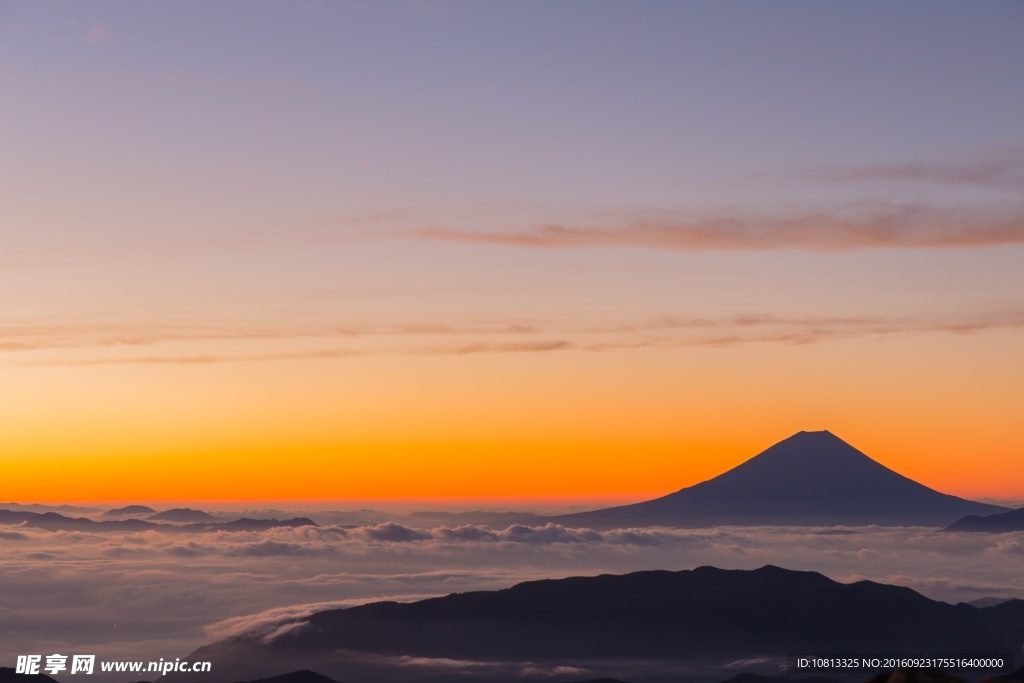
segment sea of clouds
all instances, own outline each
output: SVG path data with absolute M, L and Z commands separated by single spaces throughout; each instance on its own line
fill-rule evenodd
M 956 602 L 991 596 L 1024 598 L 1024 532 L 1004 534 L 947 533 L 927 528 L 831 528 L 727 527 L 711 529 L 631 529 L 602 532 L 550 524 L 539 526 L 514 525 L 499 529 L 474 524 L 420 529 L 390 522 L 350 528 L 339 526 L 276 528 L 260 532 L 216 532 L 186 535 L 158 532 L 54 532 L 13 525 L 0 527 L 0 666 L 13 666 L 18 654 L 97 654 L 100 658 L 152 660 L 182 657 L 203 643 L 242 633 L 273 635 L 287 620 L 321 610 L 381 599 L 408 600 L 454 592 L 503 588 L 524 580 L 654 569 L 687 569 L 705 565 L 746 570 L 770 564 L 793 569 L 818 571 L 840 582 L 867 579 L 910 587 L 934 599 Z

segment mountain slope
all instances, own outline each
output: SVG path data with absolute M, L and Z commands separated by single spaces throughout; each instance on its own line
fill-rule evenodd
M 740 525 L 909 525 L 944 526 L 968 514 L 990 514 L 1004 512 L 1005 508 L 966 500 L 937 492 L 885 467 L 827 431 L 799 433 L 774 445 L 748 461 L 712 479 L 651 501 L 588 512 L 553 517 L 546 520 L 564 525 L 602 529 L 638 526 L 671 526 L 694 527 L 731 524 Z
M 154 514 L 158 512 L 149 506 L 134 504 L 106 511 L 100 515 L 101 518 L 116 517 L 122 517 L 132 515 Z
M 970 515 L 960 519 L 948 527 L 944 531 L 956 531 L 1002 533 L 1017 531 L 1024 531 L 1024 508 L 997 514 L 982 516 Z
M 24 511 L 0 509 L 0 524 L 12 525 L 21 523 L 35 517 L 39 516 L 39 513 Z
M 181 522 L 188 523 L 211 522 L 220 521 L 218 518 L 204 511 L 187 508 L 173 508 L 150 516 L 145 519 L 152 521 Z
M 186 533 L 202 533 L 220 531 L 262 531 L 273 528 L 286 527 L 317 526 L 315 522 L 307 518 L 293 518 L 284 520 L 270 519 L 252 519 L 244 518 L 228 522 L 206 522 L 181 525 L 175 524 L 162 524 L 136 519 L 95 521 L 87 518 L 73 518 L 50 512 L 41 514 L 27 513 L 33 515 L 24 521 L 23 527 L 44 529 L 51 531 L 77 531 L 100 532 L 135 531 L 153 530 L 171 534 Z M 0 510 L 0 524 L 3 520 L 5 511 Z
M 709 567 L 680 572 L 658 571 L 528 582 L 501 591 L 466 593 L 412 603 L 378 603 L 314 614 L 307 620 L 313 628 L 303 641 L 306 645 L 327 646 L 340 642 L 360 650 L 430 656 L 564 656 L 616 652 L 638 656 L 663 656 L 679 653 L 734 652 L 739 649 L 866 649 L 898 644 L 901 649 L 1015 647 L 1024 628 L 1024 601 L 1013 601 L 994 608 L 954 606 L 928 599 L 910 589 L 865 581 L 843 585 L 815 572 L 799 572 L 768 566 L 753 571 L 725 570 Z
M 45 674 L 20 674 L 16 673 L 16 669 L 12 667 L 0 667 L 0 683 L 59 683 L 57 680 Z
M 706 567 L 685 571 L 654 571 L 526 582 L 505 590 L 456 594 L 410 603 L 380 602 L 292 619 L 267 637 L 266 631 L 227 640 L 196 650 L 188 659 L 214 661 L 214 670 L 236 680 L 251 667 L 280 667 L 281 671 L 312 665 L 329 677 L 359 670 L 362 679 L 405 680 L 389 666 L 412 674 L 415 662 L 453 662 L 462 669 L 448 672 L 452 679 L 475 681 L 474 671 L 496 680 L 522 675 L 512 669 L 523 663 L 577 667 L 630 681 L 698 660 L 765 656 L 781 658 L 790 652 L 1015 652 L 1024 629 L 1024 601 L 1013 600 L 991 609 L 934 601 L 910 589 L 865 581 L 842 585 L 818 573 L 793 571 L 767 566 L 750 572 Z M 481 669 L 486 663 L 507 665 L 501 676 Z M 645 663 L 638 675 L 637 662 Z

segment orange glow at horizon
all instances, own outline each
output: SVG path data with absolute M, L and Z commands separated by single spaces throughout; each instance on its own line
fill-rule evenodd
M 638 500 L 661 496 L 715 477 L 801 430 L 828 430 L 886 467 L 940 492 L 1024 503 L 1024 162 L 1021 3 L 930 3 L 927 23 L 909 3 L 815 3 L 814 12 L 749 2 L 741 14 L 728 3 L 516 2 L 267 2 L 248 12 L 228 3 L 0 2 L 5 104 L 0 206 L 0 502 L 208 500 Z
M 1014 422 L 1014 396 L 1023 378 L 1020 368 L 986 370 L 983 358 L 968 372 L 947 371 L 940 379 L 942 393 L 921 385 L 931 365 L 919 342 L 889 341 L 884 353 L 870 359 L 875 374 L 867 377 L 859 363 L 836 364 L 852 341 L 799 348 L 800 366 L 789 363 L 794 347 L 758 345 L 728 351 L 645 350 L 599 354 L 565 353 L 481 356 L 443 363 L 435 359 L 380 358 L 311 363 L 240 364 L 194 368 L 89 368 L 32 370 L 37 382 L 1 406 L 10 419 L 3 435 L 5 497 L 30 501 L 257 499 L 475 499 L 529 497 L 655 497 L 716 476 L 798 430 L 827 429 L 893 470 L 943 492 L 966 497 L 1024 498 L 1024 484 L 1011 476 L 1024 445 Z M 985 412 L 969 413 L 970 404 L 949 401 L 951 394 L 974 395 L 985 390 Z M 63 394 L 50 392 L 40 378 L 60 373 Z M 48 413 L 61 416 L 61 429 L 44 429 Z M 967 341 L 951 336 L 935 354 Z M 993 334 L 986 342 L 993 347 L 1014 342 Z M 78 391 L 69 391 L 68 372 L 76 374 Z M 104 392 L 91 395 L 102 376 Z

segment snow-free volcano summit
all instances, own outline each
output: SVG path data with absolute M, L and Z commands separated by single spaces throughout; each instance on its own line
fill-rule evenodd
M 966 515 L 991 515 L 1007 509 L 943 494 L 890 470 L 828 431 L 801 431 L 715 478 L 650 501 L 552 518 L 548 520 L 568 526 L 601 529 L 647 526 L 701 527 L 719 525 L 774 525 L 829 526 L 833 525 L 946 526 Z

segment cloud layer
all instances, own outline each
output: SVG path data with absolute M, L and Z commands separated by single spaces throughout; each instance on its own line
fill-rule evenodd
M 349 528 L 336 526 L 277 528 L 262 532 L 216 532 L 196 537 L 171 537 L 155 532 L 90 534 L 5 527 L 0 538 L 0 612 L 13 636 L 4 640 L 3 662 L 18 654 L 55 651 L 96 652 L 109 657 L 154 659 L 180 656 L 208 640 L 246 632 L 272 636 L 291 619 L 321 609 L 385 598 L 402 600 L 454 592 L 505 587 L 522 580 L 647 569 L 682 569 L 705 565 L 752 569 L 767 564 L 820 571 L 838 580 L 870 579 L 909 586 L 935 598 L 957 601 L 989 596 L 1024 597 L 1019 567 L 1024 553 L 1024 534 L 946 534 L 929 529 L 860 528 L 837 534 L 828 529 L 761 528 L 588 530 L 550 524 L 537 527 L 514 525 L 499 529 L 478 525 L 444 526 L 418 530 L 395 522 Z
M 434 228 L 419 230 L 414 235 L 425 239 L 538 248 L 567 248 L 622 246 L 691 251 L 764 251 L 787 250 L 831 251 L 889 248 L 951 248 L 1024 244 L 1024 208 L 1018 205 L 1002 211 L 954 207 L 940 208 L 921 205 L 883 205 L 859 206 L 780 217 L 738 215 L 731 211 L 722 211 L 719 215 L 639 217 L 608 226 L 543 224 L 512 232 L 469 231 Z
M 819 179 L 844 182 L 856 181 L 916 182 L 958 186 L 971 186 L 1019 193 L 1024 190 L 1024 148 L 1012 147 L 979 158 L 960 160 L 937 160 L 896 164 L 884 164 L 837 167 L 816 170 L 810 175 Z
M 128 325 L 93 326 L 20 324 L 1 329 L 0 356 L 13 364 L 35 366 L 146 365 L 191 365 L 292 360 L 332 360 L 379 355 L 446 356 L 573 351 L 597 352 L 652 347 L 719 347 L 753 343 L 810 344 L 842 339 L 929 334 L 965 334 L 1024 328 L 1024 310 L 1008 309 L 999 311 L 951 312 L 941 317 L 891 317 L 867 315 L 827 316 L 791 316 L 749 313 L 717 317 L 667 316 L 592 326 L 573 326 L 536 320 L 527 322 L 513 320 L 479 324 L 425 323 L 402 325 L 352 325 L 328 324 L 297 327 L 256 327 L 247 325 L 199 326 L 183 322 L 179 327 L 127 330 Z M 278 351 L 245 351 L 232 343 L 274 344 Z M 126 349 L 160 346 L 177 350 L 136 355 L 124 354 Z M 179 351 L 184 346 L 201 345 L 202 351 Z M 324 343 L 336 344 L 339 339 L 349 343 L 325 348 Z M 84 356 L 79 352 L 93 350 L 94 355 Z M 26 357 L 32 351 L 47 355 Z

